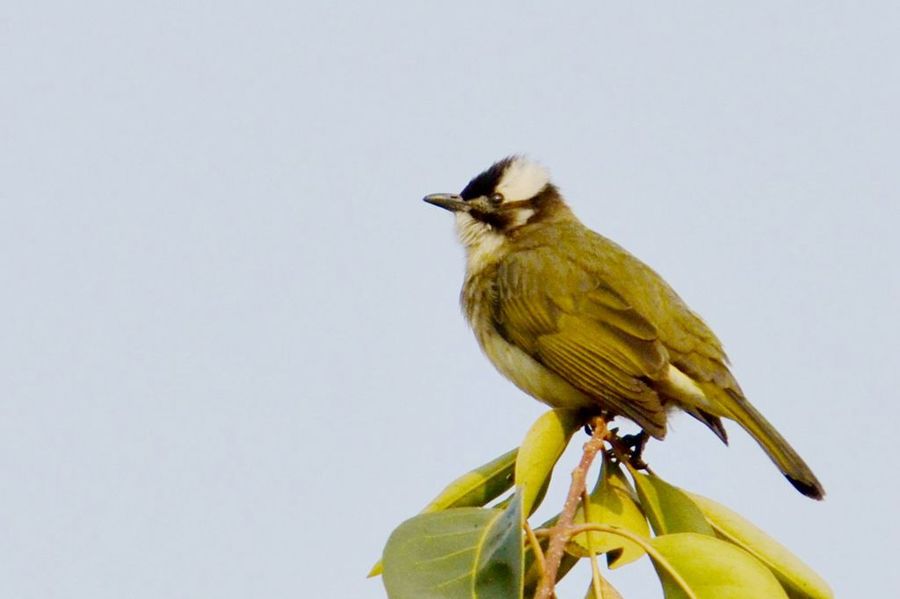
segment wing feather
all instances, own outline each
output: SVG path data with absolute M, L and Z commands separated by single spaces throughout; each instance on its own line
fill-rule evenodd
M 536 227 L 517 241 L 526 248 L 528 258 L 507 260 L 504 268 L 515 283 L 501 292 L 497 318 L 510 318 L 509 331 L 516 330 L 520 337 L 516 343 L 528 345 L 530 353 L 537 354 L 537 340 L 543 341 L 539 358 L 551 363 L 558 375 L 585 385 L 584 391 L 600 395 L 600 387 L 609 393 L 602 401 L 645 427 L 655 422 L 664 433 L 665 417 L 660 414 L 660 404 L 672 402 L 694 415 L 724 439 L 724 431 L 717 417 L 717 404 L 744 396 L 728 365 L 728 359 L 719 340 L 706 324 L 655 271 L 614 242 L 590 230 L 574 219 L 555 223 L 554 227 Z M 704 414 L 686 398 L 668 394 L 665 379 L 669 363 L 698 383 L 713 404 L 710 414 Z M 519 301 L 542 306 L 539 314 L 506 313 L 508 300 L 519 294 L 525 294 Z M 656 392 L 652 395 L 630 391 L 635 380 Z M 543 335 L 562 335 L 567 343 L 543 340 Z M 522 333 L 518 326 L 533 327 Z
M 508 341 L 516 345 L 552 371 L 597 400 L 600 405 L 611 412 L 627 416 L 659 438 L 665 434 L 665 412 L 661 400 L 649 383 L 663 372 L 668 363 L 668 354 L 657 338 L 654 326 L 599 280 L 552 248 L 543 247 L 510 255 L 499 265 L 494 316 L 498 328 Z

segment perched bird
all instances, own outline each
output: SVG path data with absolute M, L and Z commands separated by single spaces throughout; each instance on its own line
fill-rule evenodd
M 743 427 L 760 445 L 796 489 L 810 498 L 821 499 L 825 491 L 806 463 L 766 419 L 749 403 L 731 372 L 722 345 L 710 329 L 656 272 L 612 241 L 588 229 L 577 219 L 541 165 L 517 155 L 501 160 L 471 180 L 459 194 L 431 194 L 423 200 L 455 213 L 457 234 L 466 252 L 466 273 L 461 295 L 462 309 L 483 350 L 497 369 L 526 393 L 555 408 L 580 408 L 630 419 L 655 438 L 662 439 L 667 431 L 667 413 L 679 408 L 702 422 L 727 444 L 722 418 L 733 420 Z

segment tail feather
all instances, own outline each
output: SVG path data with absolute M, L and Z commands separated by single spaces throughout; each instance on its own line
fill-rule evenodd
M 791 484 L 803 495 L 820 501 L 826 495 L 823 487 L 807 464 L 766 418 L 744 398 L 729 390 L 714 394 L 716 400 L 726 413 L 723 415 L 735 421 L 750 434 L 763 449 Z
M 725 445 L 728 445 L 728 439 L 727 432 L 720 418 L 711 414 L 708 412 L 698 408 L 689 409 L 685 408 L 688 413 L 708 427 Z

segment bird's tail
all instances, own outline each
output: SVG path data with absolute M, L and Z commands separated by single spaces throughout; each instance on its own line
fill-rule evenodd
M 724 416 L 734 420 L 754 438 L 793 486 L 802 494 L 814 499 L 821 500 L 825 494 L 824 488 L 806 463 L 766 418 L 743 397 L 733 392 L 719 390 L 716 398 L 718 404 L 728 412 Z

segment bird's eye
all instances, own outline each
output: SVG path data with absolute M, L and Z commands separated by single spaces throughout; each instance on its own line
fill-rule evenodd
M 490 199 L 491 203 L 496 204 L 500 204 L 504 201 L 504 196 L 500 193 L 494 193 L 494 194 L 490 196 Z

